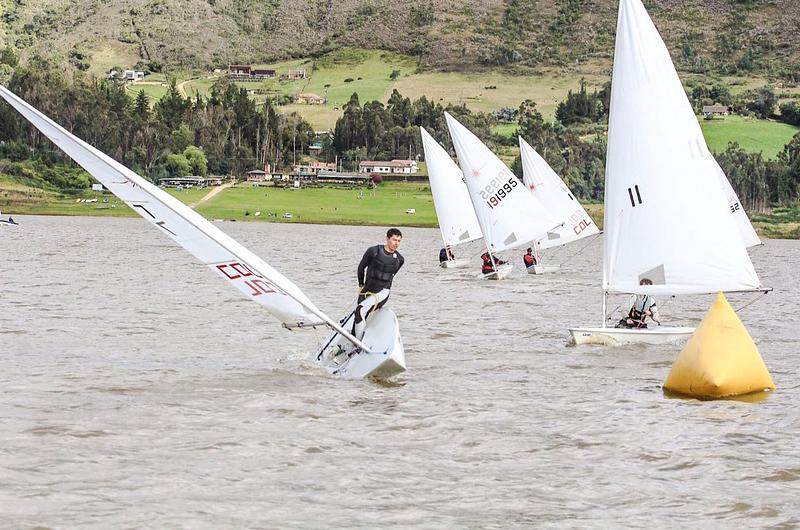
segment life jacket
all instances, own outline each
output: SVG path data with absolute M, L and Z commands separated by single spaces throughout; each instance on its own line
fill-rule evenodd
M 395 275 L 403 265 L 404 259 L 397 251 L 389 255 L 381 245 L 377 245 L 367 268 L 366 281 L 367 290 L 378 292 L 374 289 L 391 288 L 392 281 Z
M 525 266 L 528 267 L 535 265 L 535 261 L 533 255 L 531 254 L 525 254 L 523 258 Z
M 494 266 L 490 257 L 487 252 L 481 256 L 483 261 L 481 269 L 484 274 L 493 272 L 495 271 Z

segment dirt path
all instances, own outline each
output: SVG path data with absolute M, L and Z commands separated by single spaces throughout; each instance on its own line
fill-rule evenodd
M 194 209 L 197 206 L 203 203 L 208 201 L 219 193 L 228 188 L 233 186 L 235 183 L 229 182 L 215 187 L 204 196 L 198 201 L 189 205 L 189 207 Z

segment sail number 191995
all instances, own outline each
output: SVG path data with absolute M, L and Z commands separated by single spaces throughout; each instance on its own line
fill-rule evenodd
M 512 176 L 505 182 L 503 182 L 498 178 L 493 179 L 484 189 L 480 191 L 480 195 L 492 209 L 500 204 L 500 202 L 510 194 L 513 188 L 518 187 L 518 181 L 516 177 Z

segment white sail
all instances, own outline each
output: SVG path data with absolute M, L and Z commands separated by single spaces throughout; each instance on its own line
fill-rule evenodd
M 464 176 L 457 164 L 452 160 L 448 154 L 424 128 L 420 127 L 433 200 L 439 223 L 440 228 L 445 245 L 455 245 L 472 241 L 482 237 L 482 233 L 469 196 L 469 192 L 464 182 Z
M 544 249 L 562 245 L 599 233 L 599 229 L 588 214 L 563 181 L 540 155 L 520 136 L 519 141 L 523 171 L 523 181 L 526 186 L 548 210 L 560 226 L 549 231 L 546 238 L 537 242 L 538 249 Z
M 74 136 L 4 87 L 0 85 L 0 95 L 38 129 L 108 189 L 141 216 L 254 301 L 265 307 L 271 314 L 288 327 L 319 324 L 323 322 L 349 338 L 351 336 L 317 308 L 298 287 L 260 258 L 245 248 L 197 213 L 173 197 L 92 146 Z M 361 342 L 353 339 L 354 344 L 362 346 Z
M 721 185 L 728 202 L 730 212 L 733 216 L 735 220 L 741 236 L 744 243 L 747 248 L 761 244 L 761 240 L 756 233 L 738 197 L 724 172 L 715 159 L 714 161 Z
M 664 44 L 640 0 L 620 0 L 613 71 L 606 174 L 605 202 L 604 290 L 611 292 L 662 294 L 695 293 L 759 289 L 760 284 L 720 184 L 716 164 L 707 147 L 699 126 Z M 654 286 L 639 286 L 641 278 L 650 278 Z
M 494 252 L 514 248 L 545 237 L 548 230 L 556 226 L 556 221 L 498 157 L 493 153 L 473 134 L 448 113 L 445 113 L 450 133 L 473 205 L 485 240 L 489 249 Z

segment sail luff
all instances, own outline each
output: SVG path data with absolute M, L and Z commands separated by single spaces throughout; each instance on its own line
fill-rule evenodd
M 286 325 L 295 326 L 314 321 L 313 315 L 363 348 L 364 346 L 314 305 L 299 288 L 280 273 L 187 206 L 113 159 L 70 133 L 3 86 L 0 86 L 0 95 L 47 137 L 107 188 L 141 216 L 200 260 L 250 298 L 263 306 Z

